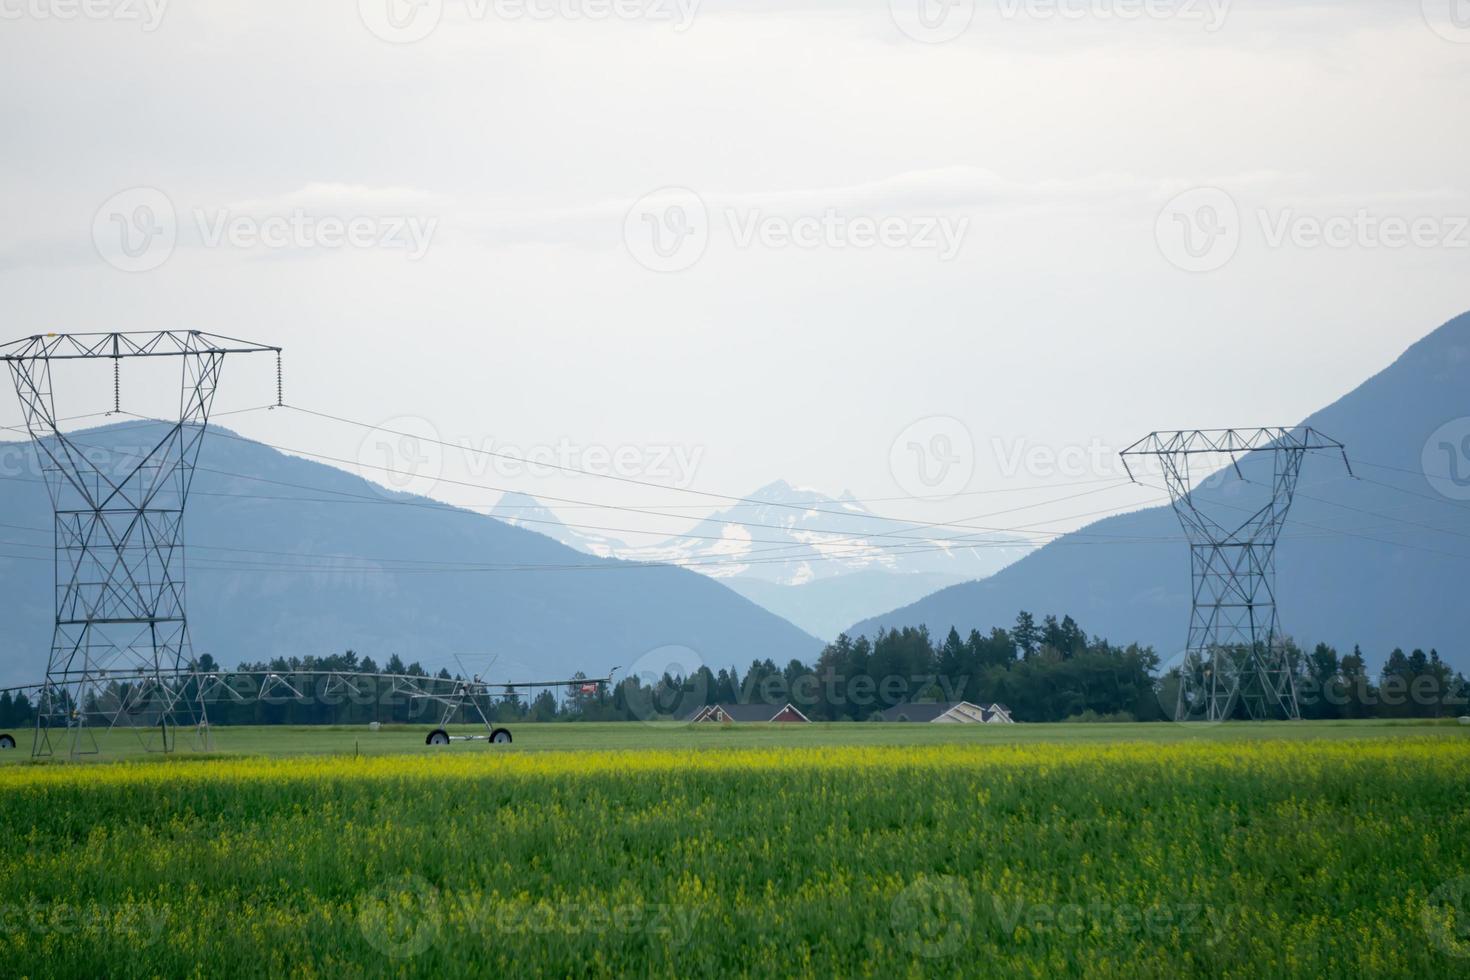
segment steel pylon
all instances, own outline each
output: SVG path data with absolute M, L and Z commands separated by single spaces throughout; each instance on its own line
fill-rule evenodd
M 279 360 L 280 348 L 192 331 L 39 335 L 0 346 L 0 357 L 9 367 L 55 514 L 55 624 L 45 683 L 38 696 L 33 756 L 54 755 L 53 730 L 61 733 L 72 756 L 98 751 L 94 729 L 124 727 L 137 731 L 149 749 L 171 752 L 179 725 L 201 726 L 205 719 L 197 685 L 181 685 L 176 678 L 193 657 L 185 608 L 184 511 L 224 359 L 229 354 L 274 352 Z M 140 357 L 178 357 L 183 365 L 178 418 L 138 429 L 147 438 L 131 455 L 105 446 L 82 445 L 60 429 L 52 373 L 59 361 L 112 359 L 114 366 L 114 408 L 117 404 L 120 361 Z
M 1175 511 L 1191 544 L 1192 608 L 1187 643 L 1180 670 L 1175 719 L 1181 721 L 1225 721 L 1242 712 L 1250 719 L 1300 719 L 1294 671 L 1277 614 L 1275 550 L 1293 500 L 1305 454 L 1317 450 L 1337 451 L 1352 474 L 1343 445 L 1309 428 L 1275 428 L 1154 432 L 1120 454 L 1131 478 L 1130 457 L 1157 458 Z M 1243 456 L 1263 464 L 1268 453 L 1272 471 L 1267 501 L 1243 520 L 1212 517 L 1198 497 L 1192 465 L 1212 472 L 1227 464 L 1243 482 L 1246 478 L 1239 465 Z

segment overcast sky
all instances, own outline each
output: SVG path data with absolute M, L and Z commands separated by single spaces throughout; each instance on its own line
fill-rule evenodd
M 193 328 L 284 345 L 288 402 L 439 438 L 739 495 L 775 480 L 873 499 L 1035 486 L 1034 501 L 1118 473 L 1110 454 L 1151 429 L 1292 423 L 1351 389 L 1429 330 L 1469 307 L 1470 7 L 1462 0 L 1322 4 L 1215 0 L 887 0 L 786 3 L 673 0 L 366 0 L 167 3 L 145 0 L 0 0 L 0 289 L 7 339 L 44 331 Z M 708 501 L 608 481 L 530 474 L 480 458 L 365 440 L 362 430 L 278 412 L 221 419 L 239 432 L 324 455 L 423 471 L 407 488 L 487 504 L 498 495 L 434 477 L 577 499 L 708 506 Z M 226 374 L 220 409 L 259 405 L 274 397 L 273 364 L 239 364 Z M 987 512 L 973 497 L 874 504 L 888 514 L 939 521 Z M 1155 497 L 1130 489 L 1025 514 L 1051 520 Z M 104 408 L 105 385 L 76 385 L 61 410 Z

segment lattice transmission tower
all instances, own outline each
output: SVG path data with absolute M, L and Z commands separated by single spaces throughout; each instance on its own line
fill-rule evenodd
M 280 400 L 280 348 L 192 331 L 135 333 L 47 334 L 0 345 L 0 357 L 9 367 L 54 509 L 55 625 L 44 686 L 38 698 L 34 756 L 53 755 L 52 730 L 64 733 L 72 755 L 97 752 L 95 727 L 136 729 L 150 750 L 172 751 L 177 726 L 203 722 L 202 705 L 194 705 L 182 675 L 192 658 L 185 604 L 184 511 L 224 359 L 229 354 L 274 353 L 277 358 L 277 404 Z M 120 411 L 120 363 L 130 358 L 178 358 L 183 366 L 178 418 L 143 427 L 144 445 L 131 453 L 75 440 L 61 429 L 53 385 L 53 369 L 60 361 L 112 360 L 114 411 Z
M 1305 454 L 1322 449 L 1339 453 L 1352 475 L 1344 445 L 1309 428 L 1261 428 L 1154 432 L 1122 452 L 1125 469 L 1138 482 L 1129 460 L 1147 457 L 1158 460 L 1175 511 L 1189 539 L 1192 559 L 1192 610 L 1186 649 L 1181 665 L 1175 719 L 1181 721 L 1224 721 L 1243 711 L 1249 719 L 1300 718 L 1294 672 L 1277 615 L 1275 550 L 1293 500 Z M 1252 499 L 1244 506 L 1202 499 L 1195 475 L 1214 476 L 1224 466 L 1242 482 L 1264 490 L 1265 503 Z M 1271 467 L 1270 484 L 1248 479 L 1240 465 L 1242 458 L 1263 476 L 1268 456 Z

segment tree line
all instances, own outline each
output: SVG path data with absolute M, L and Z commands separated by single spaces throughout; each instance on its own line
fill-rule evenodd
M 491 722 L 678 720 L 712 704 L 795 705 L 813 721 L 866 721 L 899 704 L 917 701 L 960 701 L 1006 705 L 1015 721 L 1156 721 L 1172 719 L 1180 666 L 1162 663 L 1152 648 L 1089 636 L 1071 616 L 1037 618 L 1023 610 L 1010 628 L 962 636 L 954 627 L 939 641 L 923 626 L 884 630 L 873 638 L 840 636 L 825 647 L 814 664 L 756 659 L 746 669 L 701 667 L 691 673 L 625 677 L 609 689 L 599 683 L 576 683 L 565 689 L 509 692 L 485 706 Z M 395 685 L 366 676 L 379 673 L 463 681 L 444 669 L 434 674 L 393 654 L 383 665 L 349 651 L 329 657 L 283 658 L 239 665 L 239 671 L 288 673 L 322 671 L 361 676 L 348 689 L 321 678 L 294 678 L 290 690 L 278 686 L 248 699 L 212 698 L 207 709 L 212 725 L 403 724 L 438 722 L 444 709 L 440 701 L 404 695 Z M 1304 652 L 1288 639 L 1285 645 L 1304 719 L 1445 717 L 1470 713 L 1470 681 L 1450 669 L 1435 650 L 1392 651 L 1378 674 L 1371 676 L 1360 648 L 1344 655 L 1325 643 Z M 34 721 L 34 705 L 25 696 L 0 695 L 0 728 L 20 728 Z M 203 673 L 221 669 L 205 654 L 196 665 Z M 478 722 L 475 712 L 462 712 L 455 722 Z

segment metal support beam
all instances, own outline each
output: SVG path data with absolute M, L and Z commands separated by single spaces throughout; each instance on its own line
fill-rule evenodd
M 1294 672 L 1277 615 L 1275 549 L 1292 503 L 1305 453 L 1324 449 L 1339 454 L 1352 474 L 1343 445 L 1307 427 L 1154 432 L 1121 453 L 1125 467 L 1137 483 L 1130 461 L 1145 457 L 1158 461 L 1176 513 L 1191 543 L 1192 611 L 1174 716 L 1179 721 L 1224 721 L 1241 715 L 1253 719 L 1300 719 Z M 1250 483 L 1240 465 L 1242 458 L 1264 465 L 1268 453 L 1272 475 L 1265 503 L 1246 508 L 1247 518 L 1225 518 L 1198 495 L 1195 471 L 1213 473 L 1227 466 L 1243 482 Z
M 179 685 L 167 682 L 191 662 L 191 647 L 185 607 L 183 515 L 224 359 L 229 354 L 280 352 L 279 348 L 192 331 L 154 332 L 38 335 L 0 346 L 0 359 L 9 367 L 55 512 L 55 623 L 45 685 L 38 699 L 34 756 L 54 755 L 53 732 L 58 733 L 73 756 L 97 751 L 92 727 L 135 729 L 149 749 L 171 752 L 180 722 L 206 733 L 203 699 L 184 696 Z M 61 431 L 52 375 L 59 362 L 104 358 L 114 362 L 113 405 L 121 405 L 121 361 L 140 357 L 177 357 L 183 365 L 178 417 L 150 430 L 149 447 L 128 456 L 110 449 L 79 445 Z M 120 674 L 134 678 L 121 688 L 113 679 Z

